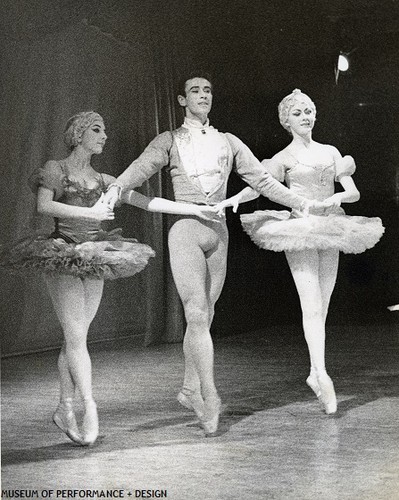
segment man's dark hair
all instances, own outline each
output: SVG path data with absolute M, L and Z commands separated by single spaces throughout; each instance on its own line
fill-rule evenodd
M 211 83 L 212 93 L 214 88 L 212 76 L 207 72 L 201 71 L 190 71 L 190 72 L 183 75 L 179 80 L 177 90 L 177 95 L 181 95 L 185 97 L 186 96 L 185 87 L 187 81 L 194 78 L 202 78 L 207 80 Z

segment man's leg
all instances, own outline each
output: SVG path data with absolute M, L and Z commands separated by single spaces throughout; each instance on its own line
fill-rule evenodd
M 219 240 L 217 246 L 206 254 L 206 258 L 208 267 L 207 280 L 207 292 L 209 299 L 209 328 L 211 328 L 214 315 L 215 305 L 221 294 L 224 284 L 226 276 L 227 266 L 228 238 L 228 232 L 227 227 L 224 223 L 220 223 L 215 227 L 215 231 L 219 234 Z
M 195 380 L 194 370 L 198 375 L 201 387 L 201 392 L 204 398 L 216 393 L 213 374 L 213 345 L 209 329 L 209 305 L 206 287 L 208 269 L 205 255 L 217 244 L 217 237 L 211 229 L 196 219 L 181 219 L 171 229 L 169 235 L 170 262 L 173 276 L 178 292 L 183 304 L 187 325 L 183 346 L 185 355 L 190 366 L 189 370 Z
M 214 224 L 214 230 L 218 236 L 218 241 L 211 249 L 205 252 L 205 256 L 207 267 L 205 284 L 208 303 L 208 315 L 209 319 L 208 324 L 210 330 L 211 327 L 216 303 L 222 291 L 226 276 L 228 241 L 228 233 L 227 226 L 222 223 Z M 196 368 L 190 351 L 185 353 L 185 371 L 183 388 L 187 389 L 188 393 L 200 392 L 200 382 Z

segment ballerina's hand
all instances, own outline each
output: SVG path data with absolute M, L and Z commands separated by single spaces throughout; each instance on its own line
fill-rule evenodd
M 105 203 L 105 197 L 104 192 L 99 199 L 89 210 L 90 214 L 90 218 L 100 221 L 107 220 L 113 220 L 115 216 L 112 208 Z
M 312 200 L 312 201 L 309 206 L 309 214 L 314 215 L 324 215 L 329 206 L 328 204 L 327 204 L 323 201 Z
M 204 220 L 220 222 L 222 215 L 223 217 L 223 213 L 224 212 L 220 213 L 216 210 L 217 206 L 211 206 L 205 205 L 203 206 L 196 206 L 195 211 L 195 215 Z
M 328 209 L 335 209 L 341 206 L 341 201 L 342 203 L 341 197 L 338 192 L 330 197 L 324 200 L 324 202 L 327 206 Z
M 118 201 L 119 200 L 120 188 L 116 185 L 111 185 L 108 189 L 108 190 L 103 197 L 103 203 L 108 206 L 111 210 L 113 210 L 115 205 Z
M 310 213 L 313 215 L 328 215 L 335 212 L 341 203 L 339 197 L 332 196 L 323 201 L 316 201 L 315 199 L 310 207 Z

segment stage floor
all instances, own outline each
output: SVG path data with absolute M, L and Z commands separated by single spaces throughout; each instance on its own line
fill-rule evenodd
M 399 500 L 399 326 L 392 323 L 382 326 L 328 327 L 327 368 L 335 384 L 339 404 L 337 414 L 329 417 L 323 413 L 316 398 L 305 383 L 308 368 L 307 353 L 300 326 L 272 328 L 244 336 L 223 338 L 215 343 L 216 380 L 224 405 L 218 437 L 205 438 L 190 412 L 179 405 L 175 398 L 182 380 L 183 364 L 181 344 L 136 347 L 129 341 L 91 346 L 95 395 L 100 415 L 100 436 L 96 444 L 88 449 L 75 446 L 52 424 L 51 417 L 58 400 L 56 351 L 2 359 L 2 482 L 3 498 L 7 498 L 7 490 L 38 490 L 38 498 L 82 498 L 83 493 L 51 490 L 123 490 L 124 498 L 140 498 L 161 497 L 157 491 L 166 490 L 168 499 L 179 500 L 250 499 Z M 137 490 L 154 490 L 142 494 Z

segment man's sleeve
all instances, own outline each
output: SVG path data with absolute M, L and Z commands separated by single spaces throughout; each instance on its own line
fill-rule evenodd
M 165 166 L 169 164 L 169 152 L 172 145 L 172 134 L 169 132 L 164 132 L 153 139 L 140 156 L 130 164 L 124 172 L 117 178 L 116 182 L 124 187 L 122 189 L 133 189 L 140 186 L 153 175 Z
M 299 209 L 305 198 L 298 196 L 272 177 L 253 154 L 249 148 L 239 139 L 235 136 L 231 134 L 225 134 L 232 148 L 234 160 L 234 168 L 238 175 L 244 179 L 250 186 L 264 196 L 275 202 L 292 208 Z

